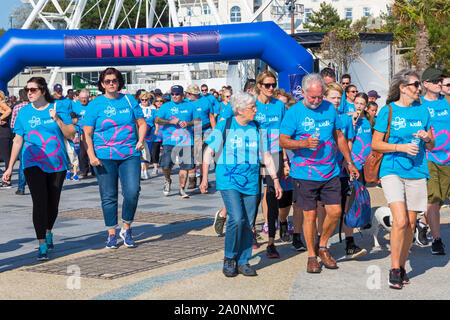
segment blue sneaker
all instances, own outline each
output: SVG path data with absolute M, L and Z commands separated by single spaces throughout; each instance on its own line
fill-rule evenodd
M 47 248 L 50 249 L 54 249 L 53 238 L 53 234 L 51 233 L 47 233 L 46 236 L 46 240 Z
M 79 181 L 81 179 L 77 176 L 79 175 L 74 175 L 72 178 L 72 180 L 77 181 Z
M 44 261 L 49 260 L 48 253 L 48 248 L 46 243 L 41 243 L 39 246 L 38 255 L 37 260 L 40 261 Z
M 133 248 L 136 246 L 131 234 L 131 228 L 129 229 L 124 229 L 122 228 L 119 234 L 120 236 L 123 240 L 126 247 Z
M 66 174 L 66 180 L 71 180 L 71 172 L 68 171 Z
M 113 235 L 108 235 L 107 244 L 106 243 L 106 248 L 112 249 L 116 249 L 117 247 L 117 238 L 115 234 Z

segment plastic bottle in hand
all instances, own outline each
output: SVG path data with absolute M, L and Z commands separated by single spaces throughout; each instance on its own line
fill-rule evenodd
M 418 146 L 420 149 L 420 143 L 421 139 L 417 137 L 412 136 L 414 137 L 412 138 L 410 143 L 414 144 Z M 417 155 L 409 155 L 408 153 L 408 157 L 413 158 L 417 157 L 415 156 Z
M 318 128 L 317 127 L 311 136 L 313 138 L 320 139 L 320 129 Z M 314 150 L 317 148 L 310 148 L 310 150 Z

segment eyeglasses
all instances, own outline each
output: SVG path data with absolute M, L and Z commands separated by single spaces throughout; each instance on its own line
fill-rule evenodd
M 426 82 L 429 82 L 433 84 L 437 84 L 442 82 L 442 79 L 436 79 L 432 80 L 426 80 Z
M 161 102 L 165 102 L 162 100 L 155 100 L 155 103 L 159 102 L 163 103 Z
M 416 87 L 414 88 L 419 88 L 420 84 L 420 82 L 419 81 L 415 81 L 415 82 L 407 84 L 406 86 L 412 86 L 412 85 Z
M 149 99 L 141 99 L 141 101 L 149 101 Z
M 118 83 L 118 79 L 116 78 L 114 79 L 105 79 L 103 82 L 108 85 L 112 83 L 112 84 L 116 84 Z
M 267 89 L 271 88 L 269 87 L 276 88 L 277 84 L 278 83 L 261 83 L 261 85 L 262 85 Z
M 35 93 L 39 90 L 41 89 L 38 88 L 26 88 L 24 89 L 26 93 L 32 92 L 30 93 Z

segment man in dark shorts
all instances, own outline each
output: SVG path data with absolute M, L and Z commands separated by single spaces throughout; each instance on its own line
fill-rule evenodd
M 293 150 L 294 156 L 291 162 L 290 176 L 294 179 L 295 198 L 298 206 L 303 209 L 304 216 L 303 229 L 308 252 L 307 273 L 320 273 L 321 269 L 317 259 L 317 254 L 326 268 L 333 269 L 337 268 L 336 262 L 327 249 L 327 243 L 338 223 L 341 213 L 341 187 L 339 177 L 339 166 L 337 165 L 335 148 L 336 144 L 343 155 L 351 176 L 359 179 L 359 173 L 352 161 L 346 138 L 340 130 L 341 126 L 337 111 L 331 103 L 322 100 L 325 86 L 323 80 L 319 74 L 309 74 L 304 77 L 302 83 L 302 91 L 304 98 L 288 110 L 282 122 L 280 130 L 280 147 Z M 319 198 L 325 206 L 327 215 L 323 225 L 323 230 L 317 252 L 315 248 L 317 205 Z

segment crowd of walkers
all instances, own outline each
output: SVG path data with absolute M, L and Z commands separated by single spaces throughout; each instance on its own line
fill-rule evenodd
M 376 91 L 360 92 L 347 73 L 338 80 L 333 68 L 325 68 L 319 73 L 305 75 L 302 81 L 302 99 L 297 101 L 277 85 L 277 76 L 270 71 L 261 72 L 255 80 L 249 79 L 243 89 L 226 86 L 217 91 L 205 85 L 172 86 L 169 92 L 139 90 L 133 95 L 124 91 L 124 79 L 116 68 L 107 68 L 99 75 L 98 88 L 101 94 L 93 98 L 88 90 L 70 91 L 64 98 L 62 85 L 55 84 L 52 95 L 44 78 L 33 76 L 19 93 L 19 99 L 0 94 L 0 154 L 6 164 L 0 188 L 11 188 L 11 177 L 15 162 L 20 161 L 16 195 L 23 195 L 28 184 L 33 203 L 33 222 L 39 245 L 38 260 L 48 260 L 48 250 L 53 248 L 52 228 L 56 220 L 62 187 L 65 180 L 79 181 L 91 174 L 97 178 L 107 236 L 106 248 L 118 248 L 118 196 L 119 182 L 122 188 L 122 225 L 119 235 L 126 247 L 136 247 L 131 227 L 138 204 L 141 182 L 162 173 L 165 180 L 160 194 L 167 197 L 172 191 L 172 169 L 178 165 L 178 194 L 183 199 L 190 199 L 189 190 L 197 188 L 205 194 L 211 187 L 209 179 L 215 176 L 216 188 L 223 198 L 223 206 L 215 214 L 214 231 L 222 236 L 226 224 L 223 274 L 229 278 L 237 275 L 256 276 L 258 272 L 248 264 L 253 250 L 260 246 L 261 232 L 268 233 L 266 256 L 270 259 L 281 258 L 275 243 L 278 229 L 281 242 L 290 242 L 296 251 L 307 251 L 307 273 L 320 273 L 322 267 L 337 269 L 338 265 L 328 249 L 329 242 L 342 215 L 348 211 L 349 181 L 356 179 L 365 185 L 364 164 L 371 150 L 383 153 L 378 187 L 382 188 L 392 214 L 392 228 L 390 238 L 391 262 L 389 286 L 397 290 L 409 282 L 405 266 L 413 240 L 422 247 L 428 245 L 428 227 L 432 235 L 431 254 L 446 254 L 440 234 L 440 208 L 450 196 L 450 111 L 449 107 L 450 77 L 435 68 L 428 68 L 420 75 L 411 70 L 402 70 L 392 77 L 385 106 Z M 344 225 L 346 258 L 356 259 L 367 254 L 367 250 L 356 245 L 352 228 Z M 260 204 L 265 220 L 262 230 L 256 230 L 255 223 Z

